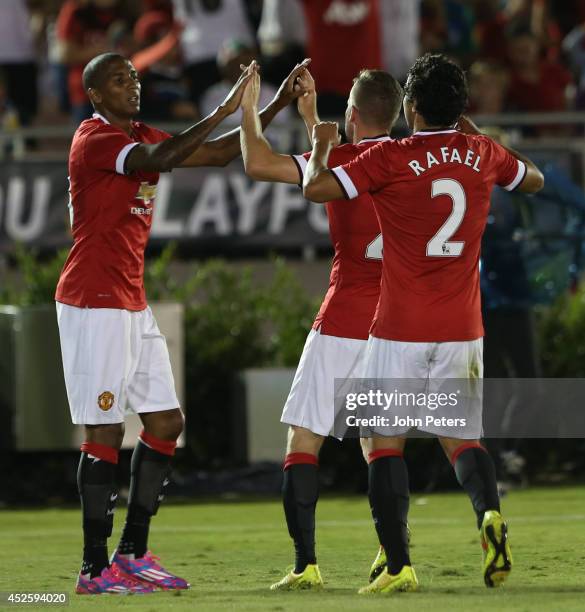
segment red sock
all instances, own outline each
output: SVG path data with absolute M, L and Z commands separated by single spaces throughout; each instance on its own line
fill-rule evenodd
M 119 452 L 118 449 L 106 445 L 84 441 L 80 448 L 81 452 L 84 452 L 91 456 L 113 464 L 118 464 L 118 456 Z
M 309 453 L 303 453 L 297 452 L 295 453 L 288 453 L 285 457 L 284 465 L 283 466 L 283 470 L 286 470 L 293 465 L 300 464 L 305 464 L 318 465 L 318 460 L 317 456 Z
M 162 454 L 170 456 L 174 456 L 177 443 L 173 440 L 163 440 L 152 435 L 147 433 L 143 430 L 140 434 L 140 438 L 142 442 L 152 449 Z

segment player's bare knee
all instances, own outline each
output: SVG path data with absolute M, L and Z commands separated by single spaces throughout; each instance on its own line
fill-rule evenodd
M 369 460 L 369 453 L 371 452 L 372 448 L 371 443 L 371 439 L 369 438 L 362 438 L 364 437 L 360 438 L 360 445 L 362 452 L 362 454 L 367 464 Z
M 86 441 L 107 446 L 118 449 L 121 447 L 124 436 L 124 423 L 116 423 L 118 424 L 96 425 L 85 425 L 85 433 Z
M 162 440 L 176 440 L 184 429 L 184 416 L 179 408 L 160 412 L 144 413 L 140 415 L 142 421 L 146 432 Z
M 323 436 L 316 434 L 305 428 L 291 425 L 288 432 L 287 453 L 302 452 L 308 453 L 316 455 L 318 454 L 324 440 Z

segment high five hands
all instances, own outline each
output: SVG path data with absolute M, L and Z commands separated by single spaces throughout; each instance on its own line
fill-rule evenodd
M 308 72 L 307 68 L 311 60 L 308 58 L 296 65 L 282 83 L 276 93 L 274 101 L 281 109 L 287 106 L 293 101 L 310 92 L 310 83 L 313 82 L 311 77 L 310 81 L 304 77 Z M 246 82 L 244 86 L 244 91 L 241 100 L 241 104 L 243 108 L 257 107 L 259 99 L 261 82 L 259 73 L 260 69 L 258 62 L 254 61 L 248 66 L 241 65 L 240 67 L 243 71 L 241 79 L 250 71 L 250 78 Z

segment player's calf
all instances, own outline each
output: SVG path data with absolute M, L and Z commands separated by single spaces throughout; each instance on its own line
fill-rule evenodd
M 477 518 L 483 554 L 483 575 L 485 584 L 489 587 L 500 586 L 508 576 L 512 567 L 512 558 L 508 538 L 507 525 L 500 514 L 500 505 L 494 464 L 489 454 L 478 441 L 455 444 L 451 454 L 451 460 L 458 480 L 470 498 Z M 443 447 L 447 450 L 449 444 L 442 440 Z
M 118 449 L 94 442 L 84 442 L 81 448 L 82 452 L 78 469 L 77 479 L 82 508 L 84 541 L 83 561 L 80 575 L 89 580 L 100 576 L 103 570 L 108 567 L 107 539 L 112 534 L 113 518 L 117 496 L 116 477 L 116 470 L 118 459 Z
M 184 589 L 189 588 L 188 582 L 165 569 L 158 562 L 158 558 L 148 550 L 148 538 L 151 518 L 156 514 L 165 494 L 169 481 L 172 458 L 175 452 L 176 444 L 175 439 L 162 439 L 143 430 L 139 437 L 131 461 L 131 474 L 129 500 L 127 518 L 118 547 L 112 558 L 112 562 L 119 566 L 123 574 L 129 578 L 151 584 L 163 589 Z M 180 419 L 167 415 L 171 418 L 167 434 L 172 437 L 179 435 L 182 428 L 182 416 L 177 409 Z

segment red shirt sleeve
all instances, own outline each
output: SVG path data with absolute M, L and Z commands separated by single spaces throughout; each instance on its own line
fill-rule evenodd
M 366 192 L 375 192 L 381 189 L 391 180 L 392 174 L 388 154 L 395 143 L 386 141 L 371 147 L 348 163 L 332 168 L 332 172 L 340 185 L 347 199 L 353 199 Z
M 495 168 L 496 184 L 508 191 L 511 191 L 518 187 L 523 180 L 526 174 L 526 165 L 515 157 L 501 145 L 490 139 L 492 148 L 493 162 L 496 166 Z
M 85 140 L 83 152 L 85 164 L 92 169 L 97 170 L 116 172 L 119 174 L 126 174 L 124 169 L 126 158 L 131 149 L 141 143 L 133 141 L 127 134 L 117 129 L 106 126 L 88 134 Z

